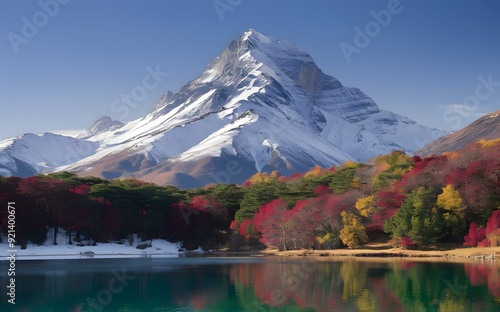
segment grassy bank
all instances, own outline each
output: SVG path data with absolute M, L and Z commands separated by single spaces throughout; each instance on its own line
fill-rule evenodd
M 262 251 L 264 254 L 282 256 L 304 256 L 327 257 L 401 257 L 424 258 L 450 258 L 473 259 L 486 259 L 499 261 L 500 257 L 500 247 L 486 247 L 464 248 L 457 248 L 446 250 L 407 250 L 400 248 L 390 247 L 386 248 L 345 249 L 325 250 L 302 250 L 280 251 L 273 249 L 267 249 Z

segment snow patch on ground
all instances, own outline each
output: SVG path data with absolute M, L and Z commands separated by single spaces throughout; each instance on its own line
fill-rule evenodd
M 9 248 L 6 237 L 2 237 L 2 243 L 0 243 L 0 261 L 7 261 L 10 254 L 9 250 L 16 250 L 16 260 L 66 259 L 97 258 L 97 259 L 106 258 L 156 257 L 178 257 L 184 255 L 185 251 L 179 251 L 181 247 L 181 243 L 174 243 L 159 239 L 154 239 L 148 242 L 151 246 L 144 249 L 137 249 L 136 246 L 147 242 L 142 242 L 134 234 L 134 240 L 131 247 L 127 239 L 122 243 L 96 243 L 96 246 L 78 246 L 75 241 L 71 246 L 68 242 L 68 237 L 65 231 L 60 229 L 57 236 L 58 245 L 53 245 L 53 230 L 49 230 L 47 239 L 42 245 L 28 244 L 26 249 L 21 249 L 19 245 L 14 248 Z M 189 252 L 204 252 L 200 247 L 199 249 Z

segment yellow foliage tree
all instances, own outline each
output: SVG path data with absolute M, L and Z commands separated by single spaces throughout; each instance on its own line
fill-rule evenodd
M 351 161 L 346 161 L 343 166 L 350 168 L 354 168 L 358 166 L 359 165 L 355 162 Z
M 443 209 L 456 216 L 460 218 L 465 218 L 465 212 L 466 206 L 463 199 L 460 194 L 459 191 L 454 188 L 453 185 L 449 184 L 443 188 L 443 192 L 438 196 L 437 201 L 437 205 Z
M 445 225 L 452 229 L 453 235 L 459 235 L 461 230 L 465 227 L 465 214 L 466 206 L 463 199 L 458 190 L 453 187 L 453 185 L 449 184 L 443 188 L 443 192 L 438 196 L 437 201 L 437 206 L 443 209 L 445 212 L 443 215 L 445 221 Z
M 446 156 L 449 160 L 456 159 L 458 156 L 458 152 L 446 152 L 442 153 L 442 156 Z
M 352 179 L 351 186 L 353 188 L 360 188 L 360 179 L 359 177 L 355 177 Z
M 277 177 L 277 171 L 276 173 L 272 172 L 270 176 L 267 172 L 262 172 L 264 173 L 257 173 L 251 176 L 248 180 L 249 181 L 253 184 L 262 183 L 267 183 L 271 181 L 271 180 L 275 180 Z
M 344 226 L 340 233 L 340 237 L 343 243 L 350 248 L 354 248 L 358 246 L 363 243 L 367 243 L 368 239 L 365 229 L 360 220 L 357 216 L 344 210 L 341 214 Z
M 363 197 L 358 199 L 355 205 L 356 209 L 358 210 L 361 216 L 365 217 L 369 217 L 376 209 L 376 203 L 375 198 L 373 195 L 369 195 L 371 196 Z
M 319 166 L 315 166 L 314 168 L 310 170 L 306 173 L 305 173 L 304 177 L 308 178 L 309 177 L 317 177 L 322 175 L 324 171 L 324 169 Z
M 495 146 L 500 144 L 500 138 L 495 138 L 497 139 L 486 140 L 482 139 L 478 141 L 482 148 L 488 147 Z
M 281 176 L 280 174 L 277 170 L 273 170 L 275 171 L 272 171 L 270 175 L 270 179 L 277 179 Z

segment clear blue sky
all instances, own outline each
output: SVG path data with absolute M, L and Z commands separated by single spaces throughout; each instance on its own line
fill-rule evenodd
M 496 1 L 433 1 L 401 0 L 397 14 L 391 14 L 391 21 L 374 36 L 366 47 L 351 55 L 348 63 L 339 45 L 343 42 L 354 46 L 355 27 L 364 28 L 375 20 L 370 11 L 386 10 L 391 1 L 345 1 L 239 0 L 179 1 L 73 0 L 59 7 L 53 17 L 47 17 L 38 1 L 0 0 L 0 87 L 0 135 L 2 139 L 28 132 L 40 133 L 53 130 L 86 128 L 104 114 L 118 120 L 124 115 L 111 109 L 111 103 L 123 94 L 129 94 L 135 86 L 140 86 L 149 66 L 169 73 L 122 121 L 135 119 L 148 113 L 158 98 L 167 90 L 177 91 L 186 82 L 197 77 L 208 63 L 234 39 L 250 28 L 278 39 L 286 39 L 311 54 L 323 71 L 339 79 L 344 85 L 357 87 L 373 98 L 380 107 L 405 115 L 423 124 L 448 129 L 463 127 L 481 114 L 500 109 L 500 85 L 481 89 L 479 105 L 471 106 L 476 89 L 480 84 L 478 76 L 500 82 L 500 3 Z M 23 29 L 26 20 L 32 22 L 34 18 L 39 26 L 35 35 Z M 219 14 L 213 4 L 227 3 L 231 9 Z M 12 45 L 14 34 L 25 41 Z M 57 0 L 41 0 L 50 3 Z

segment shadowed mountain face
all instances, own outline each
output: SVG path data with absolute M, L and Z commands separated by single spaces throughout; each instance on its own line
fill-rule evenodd
M 29 143 L 24 136 L 0 142 L 0 175 L 23 175 L 27 172 L 45 172 L 68 170 L 84 175 L 94 175 L 107 178 L 134 177 L 162 184 L 173 184 L 183 187 L 191 187 L 220 182 L 240 183 L 256 172 L 278 170 L 285 175 L 307 170 L 316 165 L 327 167 L 350 160 L 363 161 L 399 148 L 410 152 L 421 148 L 418 143 L 436 136 L 437 130 L 422 126 L 405 117 L 380 109 L 373 100 L 358 89 L 345 87 L 336 79 L 323 73 L 308 54 L 285 41 L 276 40 L 249 29 L 211 62 L 199 77 L 183 86 L 177 93 L 167 92 L 154 107 L 151 113 L 140 119 L 123 124 L 104 117 L 76 138 L 52 135 L 51 149 L 40 153 L 48 134 L 41 136 L 33 135 Z M 63 153 L 53 160 L 52 154 Z
M 425 156 L 433 154 L 435 155 L 439 155 L 445 152 L 452 152 L 463 148 L 468 145 L 476 142 L 482 139 L 487 140 L 496 138 L 500 138 L 500 111 L 497 111 L 490 114 L 488 114 L 478 119 L 466 127 L 460 130 L 442 137 L 430 143 L 417 152 L 418 155 Z

